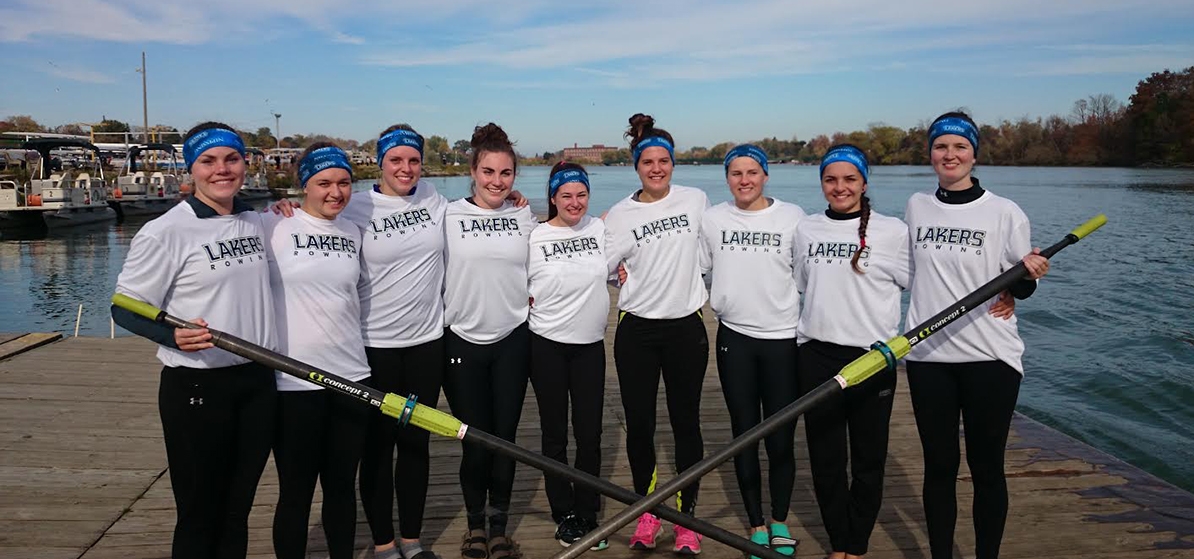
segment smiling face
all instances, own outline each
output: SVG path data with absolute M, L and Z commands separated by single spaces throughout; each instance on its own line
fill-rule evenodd
M 931 162 L 934 170 L 938 177 L 939 186 L 947 190 L 963 190 L 971 186 L 971 175 L 975 162 L 975 153 L 969 140 L 963 136 L 950 134 L 946 134 L 936 138 L 931 147 Z
M 414 188 L 421 177 L 422 163 L 422 158 L 418 150 L 412 147 L 403 145 L 389 149 L 384 155 L 381 163 L 382 175 L 382 183 L 379 185 L 383 192 L 390 195 L 407 195 Z
M 667 149 L 659 146 L 652 146 L 643 150 L 637 165 L 636 170 L 639 176 L 644 192 L 652 199 L 660 199 L 666 196 L 670 188 L 670 183 L 674 167 L 674 163 Z
M 305 185 L 305 196 L 301 208 L 307 213 L 315 217 L 329 220 L 334 219 L 339 215 L 350 200 L 352 188 L 352 178 L 347 170 L 339 168 L 330 168 L 321 171 L 312 176 Z
M 589 201 L 589 190 L 583 183 L 573 182 L 559 186 L 555 195 L 551 199 L 551 203 L 555 206 L 558 213 L 556 217 L 566 226 L 576 226 L 587 212 Z
M 230 147 L 220 146 L 205 150 L 195 161 L 191 168 L 191 173 L 195 186 L 195 196 L 206 204 L 214 208 L 224 207 L 231 208 L 233 198 L 239 191 L 244 182 L 246 170 L 245 158 L 236 150 Z
M 476 166 L 471 173 L 473 181 L 473 200 L 477 206 L 488 209 L 496 209 L 501 207 L 512 188 L 515 178 L 514 161 L 510 154 L 503 152 L 487 152 L 479 153 Z
M 727 171 L 726 180 L 737 207 L 744 210 L 757 210 L 767 207 L 767 201 L 763 194 L 764 187 L 768 180 L 768 176 L 757 161 L 749 157 L 737 157 L 732 160 Z
M 829 164 L 825 167 L 821 180 L 823 193 L 831 209 L 839 213 L 852 213 L 862 210 L 861 199 L 866 190 L 866 185 L 859 170 L 851 163 L 844 161 L 840 161 Z

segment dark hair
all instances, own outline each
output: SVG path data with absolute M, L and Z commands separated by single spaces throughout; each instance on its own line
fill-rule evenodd
M 228 130 L 240 135 L 240 132 L 235 130 L 234 128 L 221 122 L 213 121 L 206 121 L 196 125 L 186 132 L 183 139 L 184 144 L 194 135 L 205 130 L 214 129 L 223 129 Z
M 406 130 L 415 133 L 419 137 L 420 141 L 425 141 L 424 137 L 416 131 L 409 124 L 403 123 L 398 123 L 390 126 L 381 132 L 378 137 L 379 139 L 387 134 L 396 130 Z
M 505 153 L 509 155 L 513 162 L 515 172 L 517 172 L 517 156 L 514 150 L 513 145 L 505 131 L 499 126 L 491 122 L 485 125 L 476 127 L 470 141 L 471 152 L 470 159 L 470 168 L 476 171 L 481 155 L 486 152 L 497 153 Z
M 935 124 L 939 121 L 946 118 L 958 118 L 966 121 L 970 124 L 974 126 L 977 131 L 978 126 L 972 118 L 967 113 L 960 111 L 950 111 L 939 116 L 933 120 L 932 124 Z M 933 127 L 931 124 L 929 128 Z
M 293 160 L 293 163 L 291 173 L 295 185 L 299 185 L 300 189 L 304 185 L 300 182 L 299 175 L 299 165 L 305 157 L 315 150 L 327 147 L 338 147 L 335 143 L 328 141 L 318 141 L 305 148 L 299 157 Z
M 859 248 L 851 258 L 851 266 L 855 272 L 861 274 L 863 271 L 858 264 L 862 251 L 866 249 L 866 233 L 871 213 L 870 199 L 864 192 L 861 197 L 861 213 L 858 231 L 860 242 Z
M 640 113 L 637 113 L 629 118 L 629 127 L 624 136 L 630 140 L 630 147 L 632 151 L 640 142 L 649 137 L 662 137 L 674 145 L 675 143 L 671 135 L 667 131 L 654 126 L 655 121 L 651 116 Z
M 558 210 L 551 199 L 550 190 L 551 177 L 560 171 L 567 170 L 577 170 L 588 173 L 584 167 L 576 163 L 561 160 L 554 165 L 550 170 L 547 183 L 548 185 L 548 220 L 552 219 L 558 215 Z

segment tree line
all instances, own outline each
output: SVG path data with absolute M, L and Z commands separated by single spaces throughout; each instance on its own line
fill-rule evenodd
M 1063 166 L 1194 166 L 1194 66 L 1182 70 L 1157 72 L 1140 81 L 1126 104 L 1105 93 L 1074 101 L 1070 114 L 980 123 L 981 145 L 978 162 L 988 165 Z M 928 159 L 927 121 L 906 129 L 875 122 L 865 130 L 818 135 L 809 140 L 765 138 L 751 142 L 765 150 L 773 161 L 816 163 L 830 146 L 848 141 L 864 150 L 874 165 L 923 165 Z M 266 149 L 274 146 L 303 148 L 317 141 L 330 141 L 346 149 L 376 150 L 376 138 L 365 142 L 322 135 L 293 135 L 277 140 L 267 126 L 253 132 L 240 131 L 249 145 Z M 432 165 L 466 161 L 469 144 L 467 139 L 450 144 L 445 136 L 433 135 L 426 139 L 425 160 Z M 78 123 L 46 128 L 27 115 L 18 115 L 0 121 L 0 132 L 21 131 L 87 134 Z M 678 162 L 719 164 L 734 143 L 725 142 L 709 147 L 698 146 L 676 153 Z M 89 127 L 96 132 L 135 132 L 140 128 L 105 118 Z M 624 148 L 604 154 L 604 164 L 622 164 L 631 162 L 630 150 Z M 527 159 L 549 163 L 559 159 L 561 152 L 546 152 Z M 177 132 L 173 127 L 158 125 L 150 130 Z

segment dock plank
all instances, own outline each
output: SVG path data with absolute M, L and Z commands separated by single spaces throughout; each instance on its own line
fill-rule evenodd
M 62 338 L 61 334 L 57 333 L 30 333 L 11 338 L 7 340 L 0 339 L 0 360 L 9 358 L 53 342 Z
M 143 340 L 72 338 L 0 362 L 0 557 L 127 559 L 168 557 L 175 514 L 156 404 L 158 370 L 153 345 Z M 1124 559 L 1194 559 L 1194 496 L 1022 416 L 1015 416 L 1007 453 L 1011 510 L 1001 556 Z M 905 378 L 901 371 L 894 406 L 884 502 L 867 557 L 873 559 L 928 559 L 920 486 L 923 466 Z M 445 558 L 454 557 L 466 523 L 457 474 L 461 452 L 460 442 L 439 438 L 432 440 L 432 472 L 423 542 Z M 559 551 L 540 473 L 521 464 L 516 471 L 510 529 L 527 559 L 547 558 Z M 788 522 L 801 542 L 796 556 L 822 558 L 829 547 L 812 490 L 802 425 L 797 428 L 797 478 Z M 608 345 L 602 476 L 619 485 L 630 487 L 619 387 L 613 367 L 612 341 Z M 746 522 L 731 463 L 723 464 L 703 479 L 699 516 L 735 532 L 745 532 Z M 278 488 L 273 462 L 268 463 L 251 513 L 249 557 L 272 557 L 271 526 Z M 732 438 L 713 360 L 703 381 L 702 422 L 707 452 L 720 447 Z M 972 557 L 972 485 L 964 460 L 958 483 L 957 557 Z M 534 452 L 539 449 L 538 409 L 530 389 L 517 441 Z M 662 479 L 672 461 L 671 433 L 660 392 L 658 445 Z M 634 527 L 627 527 L 611 537 L 611 548 L 596 555 L 610 559 L 645 556 L 625 549 Z M 310 558 L 327 556 L 317 512 L 321 498 L 317 490 L 308 547 Z M 369 531 L 362 512 L 357 510 L 357 558 L 371 558 Z M 737 551 L 706 538 L 703 556 L 717 559 L 742 557 Z M 623 506 L 606 499 L 603 513 L 607 518 Z M 667 529 L 660 546 L 669 547 L 672 533 Z M 711 335 L 716 323 L 706 318 Z M 612 340 L 612 314 L 607 340 Z

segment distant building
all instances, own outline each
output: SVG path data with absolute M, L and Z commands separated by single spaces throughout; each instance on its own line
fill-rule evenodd
M 562 151 L 562 158 L 569 161 L 601 163 L 602 159 L 602 154 L 609 152 L 616 152 L 619 148 L 606 146 L 601 144 L 597 144 L 587 147 L 579 147 L 575 144 L 570 148 L 564 148 Z

